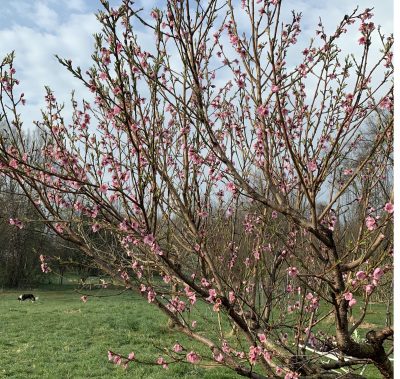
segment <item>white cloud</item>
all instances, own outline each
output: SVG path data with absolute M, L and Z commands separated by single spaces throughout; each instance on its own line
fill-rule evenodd
M 59 21 L 57 12 L 48 7 L 47 5 L 41 2 L 35 2 L 34 5 L 33 12 L 29 15 L 34 23 L 40 28 L 43 28 L 47 30 L 54 30 L 58 25 Z
M 64 22 L 59 24 L 57 28 L 53 30 L 40 31 L 36 28 L 19 25 L 14 26 L 6 30 L 0 30 L 0 39 L 2 43 L 0 47 L 0 57 L 13 50 L 16 54 L 15 67 L 17 71 L 17 75 L 21 82 L 19 90 L 25 93 L 27 105 L 20 109 L 26 126 L 32 125 L 32 121 L 40 118 L 40 108 L 44 106 L 44 85 L 51 86 L 60 102 L 65 101 L 68 108 L 71 90 L 76 89 L 79 96 L 85 96 L 89 93 L 78 81 L 73 79 L 71 74 L 59 64 L 54 55 L 58 53 L 61 57 L 70 58 L 76 64 L 82 66 L 83 69 L 87 69 L 90 62 L 90 58 L 93 48 L 93 41 L 92 34 L 99 31 L 99 25 L 93 14 L 73 14 Z
M 67 0 L 63 2 L 65 3 L 66 7 L 72 10 L 81 11 L 85 9 L 86 7 L 85 2 L 82 0 Z
M 85 11 L 88 7 L 89 6 L 95 5 L 99 5 L 101 4 L 96 1 L 76 0 L 41 0 L 45 3 L 50 7 L 55 8 L 55 7 L 62 10 L 69 10 L 81 13 Z

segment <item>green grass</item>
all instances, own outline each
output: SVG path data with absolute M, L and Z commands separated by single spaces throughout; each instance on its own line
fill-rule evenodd
M 27 302 L 19 303 L 16 299 L 21 292 L 9 291 L 0 293 L 1 332 L 0 337 L 0 378 L 61 378 L 65 379 L 92 378 L 193 378 L 228 379 L 236 376 L 230 371 L 220 367 L 205 368 L 187 364 L 172 364 L 167 371 L 158 366 L 132 364 L 127 370 L 108 362 L 107 353 L 109 349 L 126 355 L 133 350 L 141 360 L 155 361 L 160 353 L 156 346 L 173 346 L 177 339 L 188 349 L 194 348 L 204 356 L 211 355 L 203 348 L 195 345 L 186 338 L 170 330 L 167 325 L 167 318 L 138 296 L 128 293 L 114 297 L 92 298 L 85 304 L 81 302 L 77 293 L 64 287 L 63 291 L 41 289 L 32 291 L 40 298 L 37 303 Z
M 17 298 L 21 291 L 10 291 L 0 292 L 0 318 L 1 322 L 0 345 L 0 378 L 64 378 L 147 378 L 151 379 L 172 378 L 194 378 L 225 379 L 239 377 L 229 370 L 222 367 L 205 367 L 183 363 L 171 365 L 167 371 L 158 366 L 132 363 L 127 370 L 108 362 L 107 353 L 109 349 L 125 355 L 134 350 L 137 359 L 154 362 L 160 354 L 159 346 L 172 347 L 177 340 L 188 350 L 195 350 L 205 358 L 212 358 L 209 350 L 168 328 L 166 317 L 152 305 L 130 292 L 117 296 L 98 298 L 92 296 L 86 304 L 80 301 L 80 295 L 74 291 L 72 285 L 59 286 L 55 285 L 48 285 L 26 292 L 33 292 L 40 300 L 35 303 L 28 302 L 18 303 Z M 381 327 L 385 319 L 385 304 L 372 304 L 368 315 L 363 325 L 362 336 L 369 330 Z M 193 318 L 198 320 L 198 330 L 206 336 L 207 324 L 215 325 L 217 314 L 206 307 L 199 306 L 205 321 L 193 314 Z M 320 327 L 325 331 L 334 334 L 335 325 L 333 319 L 327 319 Z M 363 374 L 370 378 L 378 378 L 379 374 L 372 366 Z M 116 290 L 91 291 L 102 295 L 117 294 Z M 229 332 L 228 324 L 222 321 L 223 327 Z

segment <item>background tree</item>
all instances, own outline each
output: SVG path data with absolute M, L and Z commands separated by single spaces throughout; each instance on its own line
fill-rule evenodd
M 40 269 L 37 264 L 39 254 L 35 249 L 44 249 L 50 253 L 49 244 L 49 240 L 45 234 L 42 222 L 38 218 L 35 207 L 29 201 L 29 200 L 15 181 L 5 176 L 1 176 L 0 181 L 0 263 L 0 282 L 2 286 L 9 287 L 31 286 L 35 282 L 37 282 L 40 275 Z M 25 229 L 20 221 L 21 217 L 31 220 Z M 26 141 L 28 145 L 32 144 L 32 136 L 28 134 Z M 0 133 L 6 133 L 5 129 L 0 126 Z

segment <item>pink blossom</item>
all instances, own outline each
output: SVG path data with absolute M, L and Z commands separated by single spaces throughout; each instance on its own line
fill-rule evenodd
M 165 369 L 168 369 L 168 365 L 166 361 L 165 361 L 163 357 L 159 357 L 156 362 L 159 365 L 163 365 L 161 366 Z
M 363 36 L 358 39 L 358 43 L 361 45 L 365 45 L 367 40 L 365 36 Z
M 108 351 L 107 355 L 108 353 L 108 360 L 110 361 L 114 360 L 113 359 L 114 354 L 110 351 Z
M 394 212 L 394 207 L 392 203 L 391 202 L 387 202 L 389 203 L 386 203 L 384 208 L 386 212 L 388 212 L 390 214 Z
M 196 353 L 194 351 L 190 351 L 187 355 L 186 357 L 188 362 L 195 364 L 199 362 L 200 360 L 200 356 Z
M 388 68 L 389 67 L 392 65 L 393 54 L 392 52 L 388 52 L 388 53 L 385 58 L 385 62 L 384 66 Z
M 354 298 L 353 298 L 351 299 L 350 300 L 348 304 L 350 308 L 351 307 L 354 306 L 357 302 L 358 301 Z
M 215 312 L 219 312 L 220 311 L 220 307 L 222 303 L 221 299 L 219 298 L 217 298 L 213 307 L 213 311 Z
M 129 353 L 128 358 L 131 362 L 132 361 L 135 359 L 135 354 L 136 353 L 133 352 Z
M 316 163 L 315 160 L 312 160 L 308 162 L 307 165 L 308 170 L 312 172 L 316 171 L 317 169 L 318 168 Z
M 369 12 L 371 11 L 370 9 L 366 9 L 361 15 L 360 17 L 362 21 L 364 21 L 373 17 L 373 13 Z
M 377 228 L 377 226 L 376 219 L 370 216 L 368 216 L 365 221 L 366 225 L 368 229 L 369 230 L 371 231 Z
M 117 95 L 121 93 L 122 91 L 120 87 L 115 87 L 113 90 L 114 95 Z
M 230 304 L 234 303 L 236 298 L 235 295 L 234 291 L 229 291 L 229 302 Z
M 215 361 L 219 362 L 223 362 L 224 358 L 222 353 L 218 352 L 220 353 L 215 354 L 214 352 L 213 357 L 214 357 Z
M 253 253 L 255 260 L 259 260 L 260 258 L 260 251 L 257 247 L 253 252 Z
M 260 105 L 257 109 L 257 114 L 261 116 L 262 117 L 263 117 L 267 116 L 269 112 L 267 106 Z
M 257 335 L 259 340 L 260 340 L 261 344 L 262 343 L 266 342 L 267 339 L 264 333 L 261 333 Z
M 139 128 L 138 124 L 131 124 L 130 127 L 133 132 L 136 132 Z
M 310 291 L 308 294 L 307 292 L 306 299 L 309 300 L 313 299 L 314 296 L 313 295 Z
M 239 41 L 239 39 L 237 35 L 231 34 L 230 36 L 230 40 L 233 45 L 237 45 L 237 44 Z
M 265 350 L 264 349 L 263 356 L 266 361 L 270 361 L 271 359 L 271 355 L 269 351 Z
M 48 266 L 47 263 L 43 262 L 41 265 L 41 269 L 43 273 L 47 273 L 51 272 L 51 270 Z
M 127 272 L 125 271 L 121 271 L 120 274 L 120 276 L 123 280 L 128 281 L 130 278 Z
M 17 163 L 16 159 L 11 159 L 9 163 L 10 167 L 11 167 L 15 169 L 18 167 L 18 161 Z
M 158 16 L 158 11 L 157 9 L 153 9 L 150 14 L 150 15 L 153 19 L 157 20 Z
M 226 187 L 227 191 L 228 191 L 234 194 L 236 193 L 236 187 L 234 183 L 230 182 L 226 184 Z
M 93 232 L 97 232 L 100 228 L 100 225 L 97 223 L 96 223 L 92 225 L 92 230 Z
M 55 226 L 55 230 L 59 233 L 61 234 L 62 232 L 63 234 L 64 228 L 60 223 L 56 223 Z
M 183 349 L 183 347 L 178 343 L 176 343 L 173 347 L 173 351 L 177 353 L 181 352 Z
M 116 47 L 117 54 L 118 53 L 120 53 L 122 51 L 123 47 L 123 45 L 119 42 L 117 42 Z
M 151 303 L 155 300 L 156 294 L 153 290 L 149 290 L 148 292 L 147 299 L 148 297 L 148 302 Z
M 271 216 L 274 220 L 275 219 L 278 217 L 278 213 L 274 210 L 273 212 L 272 210 Z
M 359 28 L 359 30 L 363 32 L 363 33 L 367 33 L 373 31 L 375 28 L 375 26 L 373 22 L 365 23 L 364 21 Z
M 367 276 L 365 272 L 363 271 L 358 271 L 356 274 L 356 278 L 359 280 L 364 280 Z
M 197 324 L 197 321 L 195 320 L 191 322 L 193 323 L 191 324 L 192 328 L 196 328 Z
M 311 309 L 317 309 L 319 306 L 319 299 L 318 297 L 314 297 L 311 299 L 310 308 Z
M 214 302 L 217 295 L 216 290 L 214 289 L 209 289 L 209 296 L 206 300 L 210 302 Z
M 291 277 L 295 277 L 297 276 L 299 272 L 297 268 L 295 267 L 289 267 L 287 270 L 289 276 Z
M 345 300 L 349 301 L 353 298 L 353 294 L 350 292 L 348 292 L 344 294 L 344 296 Z
M 197 213 L 200 218 L 206 218 L 208 216 L 208 212 L 204 210 L 199 210 Z
M 389 111 L 393 109 L 393 101 L 388 97 L 384 97 L 380 102 L 379 104 L 380 108 L 389 110 Z
M 353 174 L 353 170 L 351 169 L 345 169 L 343 172 L 344 175 L 352 175 Z
M 379 267 L 375 269 L 373 273 L 373 279 L 377 281 L 379 281 L 384 274 L 384 271 L 380 268 Z
M 372 293 L 375 287 L 374 285 L 370 284 L 368 285 L 366 285 L 365 288 L 366 294 L 369 295 Z
M 102 193 L 106 193 L 108 189 L 108 186 L 105 184 L 101 184 L 99 187 L 99 191 Z
M 85 295 L 84 295 L 80 297 L 80 300 L 85 303 L 88 301 L 88 297 Z
M 291 372 L 287 372 L 285 375 L 284 379 L 295 379 L 299 378 L 299 374 L 295 372 L 289 371 Z
M 307 71 L 307 66 L 303 63 L 298 66 L 297 70 L 301 76 L 306 77 Z
M 128 225 L 126 220 L 125 220 L 118 225 L 119 230 L 127 232 L 128 230 Z
M 230 354 L 231 353 L 231 349 L 228 344 L 226 340 L 223 340 L 222 345 L 221 347 L 223 352 L 227 354 Z
M 249 352 L 249 358 L 250 364 L 254 364 L 257 360 L 258 357 L 261 353 L 261 348 L 257 346 L 251 346 Z
M 143 239 L 143 243 L 144 243 L 150 246 L 154 246 L 153 245 L 155 241 L 155 237 L 151 234 L 146 235 Z
M 274 94 L 275 93 L 278 92 L 280 88 L 278 88 L 280 87 L 276 85 L 272 85 L 271 90 Z
M 194 305 L 196 302 L 196 296 L 195 292 L 194 292 L 189 288 L 191 287 L 186 286 L 185 288 L 185 292 L 191 304 Z
M 24 226 L 22 222 L 20 220 L 11 218 L 9 220 L 9 224 L 12 225 L 16 226 L 17 228 L 22 229 Z
M 114 115 L 118 115 L 121 111 L 121 108 L 117 105 L 116 104 L 113 108 L 113 113 Z

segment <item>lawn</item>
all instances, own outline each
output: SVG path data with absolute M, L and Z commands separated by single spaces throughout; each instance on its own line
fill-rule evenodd
M 194 349 L 204 357 L 210 357 L 210 352 L 205 348 L 170 330 L 167 325 L 167 318 L 139 296 L 130 292 L 119 295 L 99 298 L 91 297 L 86 304 L 80 301 L 80 295 L 74 291 L 74 286 L 65 286 L 45 286 L 31 291 L 40 298 L 36 303 L 28 302 L 18 303 L 17 298 L 21 291 L 8 291 L 0 292 L 1 333 L 0 338 L 0 378 L 74 378 L 148 378 L 152 379 L 165 378 L 194 378 L 225 379 L 238 377 L 230 370 L 213 366 L 202 367 L 183 363 L 171 365 L 167 371 L 159 366 L 133 364 L 126 370 L 108 362 L 107 353 L 109 349 L 126 355 L 133 350 L 139 359 L 153 362 L 161 354 L 157 346 L 172 346 L 177 340 L 189 350 Z M 368 329 L 378 327 L 384 321 L 385 305 L 373 304 L 365 324 Z M 370 378 L 380 377 L 373 368 L 369 368 L 365 374 Z M 117 290 L 101 290 L 101 295 L 115 295 Z M 334 328 L 333 320 L 327 320 L 324 329 Z M 206 323 L 199 321 L 199 330 L 205 333 Z M 216 313 L 212 312 L 207 317 L 215 317 Z
M 196 378 L 225 379 L 236 377 L 229 371 L 219 367 L 200 367 L 188 364 L 171 365 L 167 371 L 159 366 L 132 365 L 126 370 L 108 362 L 107 352 L 110 349 L 125 355 L 134 350 L 139 359 L 154 361 L 160 354 L 156 346 L 165 345 L 172 347 L 177 339 L 189 349 L 193 347 L 204 355 L 210 354 L 204 348 L 200 349 L 187 339 L 168 329 L 166 317 L 138 296 L 128 293 L 117 296 L 98 298 L 91 297 L 85 305 L 80 300 L 80 295 L 74 292 L 73 287 L 64 286 L 62 291 L 58 290 L 40 289 L 32 291 L 40 297 L 36 303 L 28 302 L 18 303 L 17 298 L 21 292 L 12 291 L 0 292 L 1 333 L 0 338 L 0 378 L 72 378 Z M 101 294 L 113 294 L 111 290 Z

